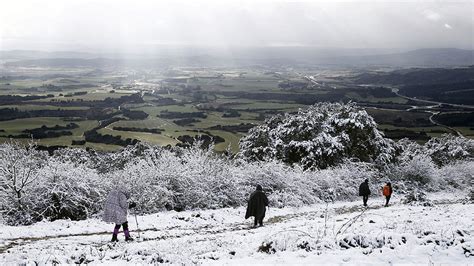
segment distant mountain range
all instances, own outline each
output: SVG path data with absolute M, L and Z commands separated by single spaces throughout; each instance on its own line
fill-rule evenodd
M 339 57 L 338 59 L 339 63 L 343 63 L 357 65 L 380 65 L 403 66 L 426 66 L 431 67 L 440 66 L 465 66 L 474 65 L 474 50 L 466 50 L 450 48 L 445 48 L 443 49 L 421 49 L 400 53 L 386 54 L 359 56 L 353 56 Z
M 253 65 L 257 64 L 274 65 L 324 65 L 358 67 L 374 66 L 411 67 L 445 67 L 474 65 L 474 50 L 467 50 L 451 48 L 421 49 L 410 51 L 400 51 L 377 49 L 322 49 L 307 47 L 269 47 L 267 48 L 247 48 L 228 50 L 206 48 L 202 49 L 182 50 L 176 49 L 158 52 L 154 54 L 104 54 L 77 52 L 50 52 L 17 50 L 13 51 L 0 51 L 0 61 L 4 61 L 4 66 L 75 67 L 137 66 L 143 66 L 148 67 L 170 65 L 210 66 L 231 65 Z
M 356 83 L 363 84 L 388 84 L 397 86 L 402 85 L 408 86 L 411 85 L 427 85 L 446 84 L 458 82 L 474 81 L 474 65 L 469 67 L 449 68 L 415 68 L 403 69 L 387 72 L 374 71 L 361 74 L 355 78 Z
M 406 96 L 426 99 L 444 103 L 461 104 L 474 106 L 474 66 L 469 67 L 443 68 L 408 68 L 387 72 L 373 71 L 359 75 L 355 77 L 355 82 L 361 84 L 369 84 L 383 86 L 387 85 L 399 87 L 399 93 Z M 474 113 L 471 113 L 469 123 L 465 123 L 466 125 L 474 123 Z
M 31 50 L 10 50 L 6 51 L 0 51 L 0 60 L 29 60 L 34 59 L 57 58 L 80 58 L 84 59 L 97 57 L 97 55 L 92 53 L 79 52 L 69 51 L 61 51 L 51 52 Z

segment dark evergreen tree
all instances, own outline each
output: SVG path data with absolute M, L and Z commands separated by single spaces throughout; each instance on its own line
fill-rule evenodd
M 295 114 L 276 115 L 268 119 L 262 124 L 250 130 L 249 135 L 243 138 L 240 143 L 241 155 L 251 160 L 277 159 L 290 164 L 301 164 L 305 169 L 316 168 L 325 168 L 339 164 L 345 159 L 357 159 L 365 162 L 386 163 L 394 159 L 396 149 L 392 140 L 386 139 L 378 129 L 374 119 L 364 110 L 353 103 L 344 104 L 338 103 L 319 103 L 306 109 L 301 109 Z

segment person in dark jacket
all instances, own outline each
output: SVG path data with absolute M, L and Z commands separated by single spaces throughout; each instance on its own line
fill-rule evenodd
M 133 241 L 133 238 L 130 236 L 127 219 L 127 212 L 128 208 L 132 208 L 137 205 L 133 202 L 129 204 L 127 202 L 130 197 L 130 193 L 123 189 L 119 188 L 115 188 L 110 191 L 105 202 L 103 220 L 106 222 L 115 223 L 115 225 L 112 237 L 112 242 L 118 242 L 117 236 L 120 228 L 122 225 L 126 241 Z
M 267 197 L 263 191 L 262 187 L 261 185 L 257 185 L 256 189 L 251 195 L 248 202 L 248 206 L 246 212 L 245 219 L 247 219 L 252 216 L 256 217 L 255 218 L 254 223 L 254 227 L 256 227 L 258 222 L 259 226 L 263 226 L 263 220 L 265 216 L 266 208 L 267 207 L 269 202 Z
M 390 182 L 388 182 L 383 188 L 383 195 L 385 196 L 386 200 L 385 208 L 386 206 L 387 208 L 392 194 L 393 192 L 392 187 Z
M 364 206 L 368 206 L 367 205 L 368 198 L 371 193 L 368 182 L 370 181 L 367 178 L 359 187 L 359 196 L 362 196 Z

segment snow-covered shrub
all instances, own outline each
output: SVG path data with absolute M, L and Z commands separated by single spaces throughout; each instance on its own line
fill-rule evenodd
M 95 169 L 90 168 L 90 158 L 88 154 L 75 149 L 63 149 L 54 156 L 49 156 L 44 152 L 37 151 L 33 142 L 26 146 L 13 142 L 0 145 L 0 210 L 3 220 L 9 224 L 27 224 L 44 219 L 60 219 L 67 218 L 76 220 L 84 219 L 101 210 L 101 202 L 105 196 L 106 187 L 108 187 L 107 180 L 98 175 Z
M 363 252 L 366 254 L 371 253 L 373 249 L 378 249 L 382 248 L 387 247 L 394 250 L 397 246 L 404 245 L 407 243 L 406 237 L 402 235 L 382 235 L 372 236 L 357 234 L 346 234 L 336 241 L 340 247 L 344 249 L 357 248 L 361 248 L 368 249 Z
M 292 167 L 274 160 L 266 161 L 248 162 L 240 159 L 232 160 L 226 157 L 215 154 L 211 149 L 205 150 L 200 149 L 197 145 L 187 148 L 177 148 L 170 150 L 151 146 L 143 153 L 143 157 L 137 157 L 125 165 L 122 169 L 105 175 L 113 184 L 127 187 L 131 191 L 132 199 L 137 202 L 139 211 L 148 213 L 166 209 L 214 208 L 244 205 L 255 188 L 257 184 L 262 185 L 269 197 L 270 205 L 275 207 L 292 206 L 300 206 L 317 202 L 351 198 L 357 195 L 358 184 L 364 179 L 374 176 L 374 167 L 369 164 L 348 162 L 342 165 L 322 171 L 310 171 L 298 166 Z
M 269 254 L 278 252 L 287 251 L 295 251 L 303 248 L 310 250 L 316 245 L 316 239 L 306 232 L 297 230 L 291 230 L 286 231 L 282 231 L 270 236 L 258 249 L 259 252 L 264 252 Z
M 390 165 L 386 172 L 386 174 L 390 180 L 395 181 L 399 187 L 399 191 L 404 192 L 408 192 L 415 186 L 419 185 L 424 185 L 430 182 L 435 175 L 435 170 L 436 166 L 426 152 L 423 146 L 409 139 L 401 139 L 396 144 L 402 151 L 397 158 L 396 163 Z
M 443 166 L 438 169 L 437 172 L 438 179 L 440 183 L 440 187 L 443 188 L 450 187 L 463 189 L 470 188 L 474 186 L 474 160 L 459 160 Z
M 133 163 L 131 162 L 125 165 L 123 170 L 116 171 L 108 174 L 107 176 L 111 183 L 119 187 L 125 187 L 131 194 L 131 200 L 137 203 L 136 210 L 145 213 L 158 212 L 173 201 L 173 193 L 167 189 L 166 182 L 166 177 L 160 175 L 159 168 L 149 164 L 144 159 Z
M 424 189 L 435 190 L 446 189 L 447 187 L 460 188 L 465 187 L 473 177 L 474 165 L 472 158 L 472 151 L 469 151 L 473 141 L 460 137 L 455 137 L 451 135 L 445 135 L 440 138 L 434 138 L 424 145 L 420 145 L 413 141 L 406 139 L 398 141 L 397 145 L 402 151 L 397 159 L 397 163 L 390 165 L 386 175 L 392 180 L 397 180 L 404 183 L 398 185 L 407 192 L 421 185 Z
M 34 189 L 34 193 L 40 195 L 37 200 L 34 209 L 38 218 L 46 218 L 51 220 L 68 218 L 74 220 L 86 219 L 92 214 L 99 212 L 102 208 L 102 202 L 106 195 L 107 187 L 111 186 L 103 179 L 98 175 L 97 171 L 86 166 L 85 163 L 76 164 L 69 161 L 61 161 L 64 158 L 52 157 L 39 173 L 39 183 Z
M 12 141 L 0 145 L 0 213 L 5 221 L 10 224 L 16 224 L 21 223 L 26 224 L 31 223 L 37 220 L 33 211 L 36 207 L 37 201 L 36 199 L 42 196 L 35 193 L 35 188 L 37 188 L 39 182 L 38 175 L 47 155 L 43 152 L 40 152 L 34 149 L 34 143 L 29 143 L 26 147 L 16 142 Z
M 176 148 L 172 150 L 163 149 L 159 147 L 150 147 L 144 152 L 144 156 L 134 158 L 117 173 L 111 173 L 109 178 L 117 180 L 113 183 L 122 183 L 130 189 L 133 200 L 138 202 L 138 209 L 147 212 L 157 211 L 164 208 L 180 210 L 190 208 L 214 208 L 240 205 L 243 199 L 242 192 L 237 185 L 243 183 L 239 180 L 232 177 L 230 168 L 231 164 L 227 158 L 214 154 L 211 147 L 205 150 L 199 148 L 200 143 L 196 141 L 196 144 L 188 148 Z
M 456 136 L 449 134 L 445 134 L 440 137 L 431 139 L 423 145 L 421 145 L 409 139 L 398 140 L 397 145 L 402 152 L 397 159 L 400 161 L 407 161 L 418 155 L 427 155 L 439 166 L 450 164 L 454 162 L 465 160 L 472 160 L 474 157 L 474 140 Z
M 273 242 L 261 242 L 263 243 L 259 246 L 257 251 L 260 252 L 270 254 L 272 254 L 276 252 L 275 248 L 271 245 L 273 245 Z
M 206 208 L 213 208 L 231 206 L 235 206 L 237 202 L 232 191 L 236 189 L 235 185 L 238 181 L 227 175 L 228 162 L 223 158 L 213 153 L 212 146 L 205 150 L 200 148 L 201 143 L 196 142 L 192 147 L 179 150 L 183 152 L 179 155 L 180 163 L 179 167 L 174 175 L 169 181 L 170 187 L 175 193 L 176 202 L 178 207 Z
M 269 158 L 277 159 L 289 164 L 300 164 L 306 169 L 325 168 L 342 163 L 344 159 L 355 158 L 364 162 L 375 162 L 383 164 L 393 161 L 396 150 L 393 141 L 384 138 L 373 119 L 366 111 L 352 103 L 347 104 L 335 103 L 319 103 L 306 109 L 300 109 L 297 114 L 276 115 L 267 120 L 262 124 L 251 129 L 248 135 L 241 140 L 240 147 L 241 155 L 253 161 L 258 160 L 265 160 Z
M 292 206 L 299 206 L 317 203 L 322 201 L 327 202 L 338 200 L 347 200 L 358 196 L 358 186 L 365 178 L 372 178 L 376 176 L 377 170 L 369 164 L 348 162 L 335 167 L 317 171 L 304 170 L 302 167 L 290 167 L 282 163 L 273 161 L 269 162 L 257 162 L 246 164 L 247 168 L 240 171 L 252 170 L 252 166 L 259 166 L 247 175 L 252 176 L 252 185 L 260 183 L 269 194 L 270 205 L 275 207 Z M 254 189 L 254 185 L 248 188 L 242 188 L 250 192 Z
M 276 160 L 251 162 L 239 159 L 233 159 L 213 153 L 212 148 L 203 151 L 197 144 L 188 148 L 165 149 L 155 146 L 148 146 L 137 155 L 131 156 L 119 167 L 111 167 L 108 172 L 101 172 L 104 158 L 111 158 L 111 155 L 101 155 L 90 151 L 84 152 L 77 150 L 60 150 L 53 156 L 44 156 L 36 160 L 35 183 L 31 185 L 28 195 L 32 195 L 28 202 L 30 207 L 24 212 L 30 216 L 29 220 L 13 216 L 9 223 L 49 219 L 53 220 L 61 218 L 80 219 L 88 217 L 101 211 L 103 201 L 110 190 L 116 186 L 122 186 L 129 190 L 132 196 L 131 200 L 136 201 L 138 205 L 136 210 L 141 213 L 150 213 L 168 209 L 216 208 L 245 205 L 249 196 L 258 184 L 263 186 L 273 207 L 300 206 L 325 201 L 351 198 L 357 196 L 357 186 L 363 179 L 374 176 L 375 168 L 369 164 L 357 162 L 347 162 L 338 166 L 320 171 L 307 170 L 297 165 L 292 167 Z M 5 197 L 11 209 L 15 202 Z M 20 147 L 13 144 L 12 148 L 23 151 Z M 29 156 L 22 154 L 23 160 Z M 29 150 L 37 154 L 33 148 Z M 2 213 L 6 210 L 2 205 Z M 132 149 L 126 149 L 127 154 Z
M 405 138 L 396 142 L 397 147 L 398 147 L 401 152 L 398 154 L 397 159 L 398 162 L 402 162 L 412 160 L 414 156 L 420 155 L 422 154 L 426 154 L 426 152 L 423 145 L 421 145 L 414 141 L 406 138 Z
M 390 177 L 391 180 L 401 180 L 419 184 L 420 185 L 426 185 L 436 180 L 436 171 L 437 167 L 432 160 L 428 155 L 415 155 L 410 160 L 400 162 L 398 165 L 394 165 L 387 173 Z
M 58 162 L 64 162 L 73 163 L 72 168 L 79 165 L 83 165 L 88 167 L 92 169 L 98 169 L 98 162 L 101 157 L 99 157 L 98 153 L 91 149 L 69 148 L 62 149 L 54 150 L 54 154 L 52 158 Z
M 401 146 L 403 150 L 396 163 L 390 164 L 381 172 L 376 162 L 361 162 L 360 158 L 343 159 L 336 165 L 320 170 L 300 164 L 288 164 L 277 158 L 251 161 L 240 157 L 234 158 L 214 153 L 212 147 L 202 150 L 198 141 L 191 147 L 164 148 L 140 144 L 114 153 L 100 153 L 76 149 L 61 149 L 52 156 L 34 149 L 34 145 L 25 146 L 12 142 L 0 145 L 0 222 L 12 224 L 27 224 L 43 219 L 81 219 L 100 213 L 106 194 L 117 185 L 127 188 L 138 205 L 136 211 L 143 213 L 150 213 L 168 209 L 178 210 L 200 208 L 212 208 L 244 206 L 257 184 L 262 185 L 269 198 L 271 207 L 299 206 L 321 202 L 355 199 L 358 195 L 358 185 L 368 177 L 374 192 L 382 180 L 391 180 L 398 193 L 411 194 L 421 188 L 425 190 L 437 190 L 452 187 L 464 189 L 472 187 L 474 168 L 474 162 L 468 157 L 438 166 L 433 161 L 427 147 L 405 140 L 392 147 Z M 331 120 L 325 118 L 323 125 Z
M 428 201 L 426 197 L 426 193 L 422 190 L 417 189 L 413 189 L 408 193 L 404 196 L 403 203 L 408 204 L 424 204 L 428 203 Z
M 94 151 L 90 151 L 91 157 L 94 161 L 95 167 L 99 173 L 110 173 L 118 170 L 122 170 L 125 165 L 131 161 L 137 158 L 141 158 L 145 155 L 143 154 L 149 147 L 149 145 L 138 143 L 135 145 L 129 145 L 117 152 L 105 153 L 99 154 Z
M 244 200 L 244 203 L 250 193 L 254 190 L 256 185 L 260 184 L 269 195 L 270 204 L 277 207 L 286 206 L 300 206 L 304 204 L 309 204 L 317 202 L 317 198 L 313 194 L 316 185 L 314 180 L 309 178 L 303 169 L 299 167 L 292 168 L 280 162 L 274 161 L 260 162 L 242 164 L 236 171 L 241 172 L 236 174 L 245 176 L 240 178 L 243 181 L 241 189 L 246 192 L 247 196 Z
M 428 141 L 424 146 L 425 150 L 431 157 L 436 164 L 442 166 L 453 162 L 459 160 L 474 158 L 474 140 L 463 137 L 458 137 L 451 134 L 446 134 L 438 138 L 433 138 Z
M 316 177 L 317 181 L 320 186 L 319 190 L 316 192 L 319 198 L 335 200 L 349 200 L 358 197 L 358 189 L 360 184 L 366 179 L 370 179 L 370 185 L 372 186 L 379 176 L 379 172 L 373 165 L 365 163 L 345 161 L 345 163 L 333 168 L 313 172 Z

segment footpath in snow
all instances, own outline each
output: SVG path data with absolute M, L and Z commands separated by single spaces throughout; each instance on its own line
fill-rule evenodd
M 466 264 L 474 262 L 474 219 L 473 204 L 462 199 L 463 195 L 437 194 L 431 198 L 431 204 L 405 205 L 395 198 L 392 206 L 384 209 L 382 197 L 371 198 L 368 209 L 362 208 L 360 202 L 340 202 L 295 208 L 269 209 L 263 227 L 252 229 L 253 220 L 244 220 L 245 208 L 174 212 L 166 212 L 138 217 L 138 232 L 134 216 L 129 214 L 129 222 L 135 242 L 125 242 L 123 234 L 119 234 L 120 243 L 110 244 L 112 224 L 107 224 L 98 219 L 90 219 L 83 221 L 66 221 L 42 222 L 29 226 L 0 226 L 0 265 L 72 263 L 139 264 L 161 263 L 180 264 L 254 265 L 265 264 L 371 264 L 376 265 L 392 263 L 398 264 L 461 263 Z

